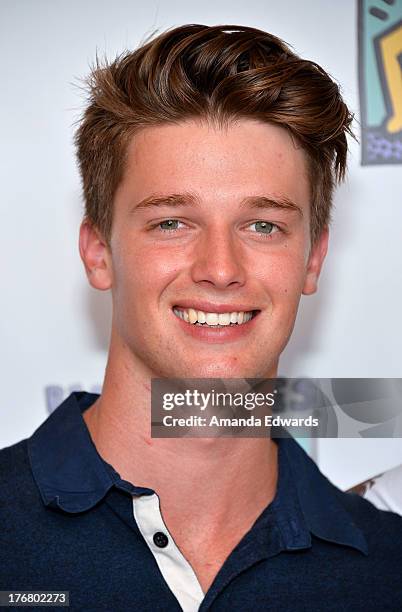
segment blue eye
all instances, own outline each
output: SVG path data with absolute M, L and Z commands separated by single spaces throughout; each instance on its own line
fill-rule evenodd
M 180 221 L 173 219 L 169 219 L 161 222 L 157 225 L 164 231 L 169 230 L 173 230 L 178 229 L 177 225 Z
M 272 233 L 276 230 L 276 226 L 272 223 L 264 221 L 257 221 L 250 225 L 254 225 L 256 229 L 256 231 L 264 234 L 268 234 L 268 235 Z

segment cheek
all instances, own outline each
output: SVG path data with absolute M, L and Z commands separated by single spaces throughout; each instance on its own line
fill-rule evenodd
M 113 264 L 114 290 L 116 299 L 135 300 L 135 305 L 140 307 L 151 297 L 157 296 L 175 277 L 184 264 L 183 253 L 169 253 L 148 245 L 145 247 L 122 250 L 114 254 Z
M 289 307 L 294 301 L 298 302 L 304 283 L 306 265 L 304 255 L 302 250 L 293 250 L 284 247 L 281 251 L 276 253 L 274 257 L 259 262 L 258 269 L 254 273 L 265 286 L 271 297 L 273 304 L 283 302 L 284 299 L 289 302 Z
M 177 253 L 159 249 L 149 249 L 145 252 L 143 252 L 139 258 L 138 263 L 141 267 L 141 277 L 145 277 L 145 280 L 148 280 L 150 284 L 159 283 L 164 283 L 172 279 L 179 270 L 184 266 L 185 260 L 182 250 L 177 252 Z

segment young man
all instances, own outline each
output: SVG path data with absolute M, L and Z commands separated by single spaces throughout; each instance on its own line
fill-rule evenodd
M 397 609 L 401 602 L 402 518 L 380 511 L 355 495 L 342 493 L 328 482 L 293 439 L 250 438 L 160 439 L 151 438 L 151 378 L 275 378 L 279 357 L 291 334 L 301 294 L 314 294 L 326 251 L 333 184 L 344 177 L 351 116 L 335 84 L 320 66 L 296 57 L 282 41 L 267 33 L 248 27 L 188 25 L 169 31 L 91 74 L 89 103 L 76 138 L 87 211 L 80 231 L 80 251 L 91 286 L 113 292 L 113 317 L 109 356 L 101 397 L 79 392 L 69 397 L 30 438 L 1 451 L 1 589 L 69 591 L 72 610 L 318 610 Z

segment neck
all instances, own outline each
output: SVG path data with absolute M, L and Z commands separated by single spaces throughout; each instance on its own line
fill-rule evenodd
M 101 397 L 84 414 L 84 419 L 96 448 L 104 460 L 111 464 L 121 477 L 135 485 L 151 488 L 159 495 L 165 518 L 175 509 L 174 514 L 182 517 L 189 516 L 199 526 L 212 521 L 218 530 L 219 525 L 238 521 L 237 517 L 245 515 L 244 508 L 249 508 L 248 516 L 256 517 L 274 497 L 277 477 L 277 445 L 268 438 L 152 438 L 150 428 L 151 372 L 146 372 L 141 364 L 130 365 L 128 360 L 122 362 L 121 353 L 118 359 L 112 346 L 110 353 Z M 180 508 L 176 503 L 180 498 Z

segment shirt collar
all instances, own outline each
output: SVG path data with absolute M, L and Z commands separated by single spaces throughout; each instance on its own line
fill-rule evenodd
M 342 503 L 343 493 L 333 485 L 328 480 L 320 471 L 314 462 L 294 439 L 290 437 L 285 437 L 277 440 L 279 444 L 279 471 L 277 499 L 282 505 L 289 508 L 288 514 L 302 513 L 303 521 L 310 533 L 319 538 L 327 541 L 352 547 L 367 555 L 368 551 L 367 541 L 362 531 L 354 522 L 350 514 Z M 292 503 L 292 509 L 288 507 Z
M 28 452 L 33 475 L 45 505 L 72 513 L 82 512 L 90 509 L 102 499 L 110 489 L 114 486 L 133 495 L 152 494 L 152 490 L 141 487 L 136 487 L 121 478 L 111 465 L 104 461 L 99 454 L 92 440 L 82 415 L 84 411 L 98 399 L 99 395 L 82 392 L 75 392 L 68 397 L 47 419 L 34 433 L 28 441 Z
M 72 394 L 56 409 L 28 440 L 28 453 L 34 478 L 45 505 L 71 513 L 87 511 L 101 501 L 113 486 L 131 495 L 154 494 L 152 489 L 136 486 L 122 479 L 112 466 L 103 460 L 97 451 L 81 414 L 94 403 L 99 396 L 95 394 L 77 392 Z M 286 549 L 306 548 L 311 545 L 310 533 L 324 540 L 353 547 L 367 554 L 368 549 L 366 540 L 361 530 L 354 524 L 350 515 L 340 501 L 340 492 L 323 476 L 314 463 L 293 438 L 277 438 L 279 449 L 278 457 L 279 463 L 278 486 L 275 498 L 268 508 L 267 516 L 275 513 Z

